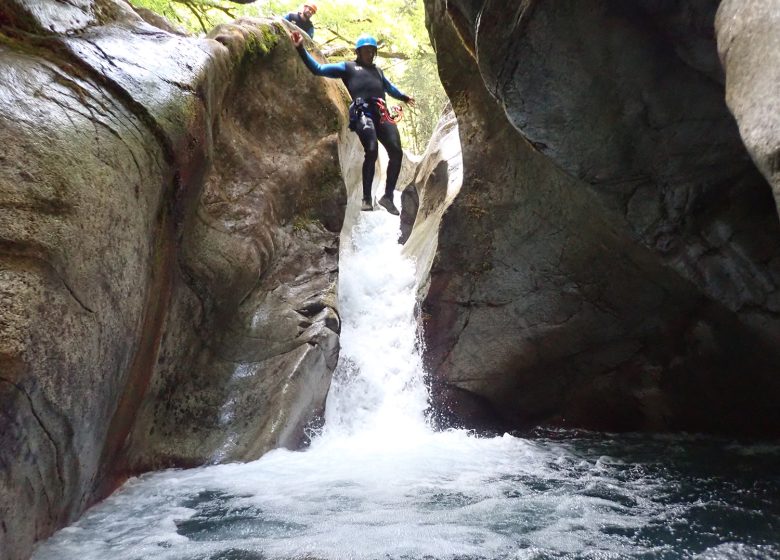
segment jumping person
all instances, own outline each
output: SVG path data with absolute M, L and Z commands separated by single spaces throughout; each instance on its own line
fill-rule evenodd
M 385 194 L 379 199 L 379 204 L 392 214 L 400 214 L 393 202 L 393 196 L 401 167 L 403 154 L 399 132 L 395 123 L 386 118 L 385 99 L 385 92 L 414 108 L 415 102 L 414 98 L 404 94 L 384 76 L 383 72 L 373 64 L 377 51 L 377 40 L 369 35 L 361 35 L 355 44 L 356 61 L 327 64 L 320 64 L 312 58 L 303 45 L 303 37 L 295 31 L 292 35 L 292 40 L 305 64 L 313 74 L 331 78 L 341 78 L 353 100 L 350 106 L 350 129 L 357 133 L 365 152 L 362 173 L 363 198 L 361 209 L 365 211 L 373 210 L 371 191 L 378 154 L 378 142 L 382 143 L 389 156 Z
M 314 32 L 314 26 L 310 18 L 317 12 L 317 8 L 315 4 L 307 3 L 302 5 L 300 9 L 297 13 L 291 12 L 284 16 L 284 19 L 293 23 L 309 35 L 310 38 L 313 38 Z

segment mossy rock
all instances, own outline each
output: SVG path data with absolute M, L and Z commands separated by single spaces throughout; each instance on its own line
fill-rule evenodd
M 268 19 L 246 18 L 241 18 L 232 23 L 219 25 L 209 33 L 208 37 L 219 42 L 228 48 L 235 63 L 239 63 L 247 56 L 259 56 L 264 57 L 270 54 L 285 33 L 280 23 Z

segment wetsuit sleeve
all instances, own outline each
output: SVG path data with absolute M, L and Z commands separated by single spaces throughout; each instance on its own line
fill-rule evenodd
M 384 89 L 390 96 L 400 100 L 404 102 L 409 102 L 410 97 L 404 94 L 391 82 L 383 75 L 383 81 Z
M 283 19 L 295 23 L 294 22 L 291 16 L 292 16 L 292 13 L 289 13 L 283 17 Z
M 306 50 L 302 45 L 297 50 L 304 63 L 311 72 L 316 75 L 332 78 L 341 78 L 345 76 L 346 72 L 346 64 L 343 62 L 338 63 L 322 64 L 318 63 Z

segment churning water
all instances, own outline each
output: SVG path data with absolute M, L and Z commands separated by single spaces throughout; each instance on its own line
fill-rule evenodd
M 397 243 L 398 220 L 381 211 L 360 215 L 351 249 L 342 251 L 340 301 L 343 322 L 341 359 L 328 399 L 325 428 L 305 452 L 273 451 L 255 462 L 149 474 L 127 482 L 118 492 L 37 548 L 35 560 L 72 560 L 447 559 L 658 558 L 747 559 L 780 558 L 780 446 L 747 446 L 704 438 L 625 436 L 547 432 L 530 439 L 511 437 L 479 438 L 462 431 L 433 432 L 425 421 L 426 396 L 416 335 L 414 264 L 403 258 Z

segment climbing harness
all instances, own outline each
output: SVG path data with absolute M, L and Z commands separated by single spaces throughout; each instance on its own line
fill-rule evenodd
M 403 108 L 397 105 L 388 108 L 385 101 L 379 98 L 373 98 L 368 101 L 362 98 L 357 98 L 349 105 L 349 129 L 355 131 L 361 118 L 365 115 L 375 118 L 379 117 L 380 123 L 388 122 L 392 124 L 398 123 L 403 117 Z
M 403 117 L 403 108 L 399 104 L 388 108 L 384 100 L 377 98 L 376 103 L 380 112 L 380 122 L 388 122 L 395 124 L 401 121 Z
M 349 128 L 352 132 L 357 130 L 358 123 L 364 115 L 372 113 L 372 108 L 370 103 L 362 98 L 357 98 L 349 105 Z

